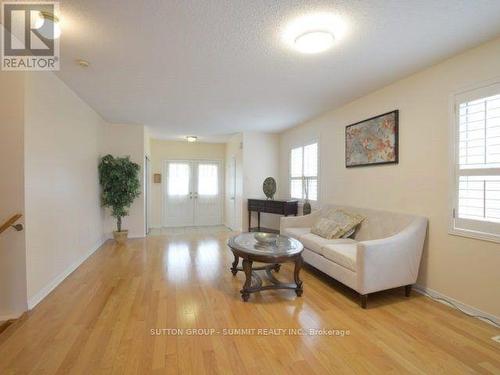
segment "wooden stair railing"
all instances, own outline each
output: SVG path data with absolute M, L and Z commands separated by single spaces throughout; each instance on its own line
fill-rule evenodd
M 17 214 L 13 216 L 0 226 L 0 234 L 1 234 L 9 228 L 12 227 L 16 230 L 19 231 L 23 230 L 23 228 L 22 224 L 19 224 L 15 225 L 15 224 L 22 216 L 21 214 Z M 0 322 L 0 334 L 1 334 L 5 331 L 13 324 L 23 317 L 26 314 L 23 314 L 20 318 L 16 319 L 11 319 L 6 321 Z
M 22 225 L 18 225 L 14 226 L 14 224 L 23 216 L 20 214 L 16 214 L 9 219 L 3 224 L 0 227 L 0 234 L 4 232 L 6 230 L 11 227 L 15 227 L 13 228 L 19 231 L 22 230 Z
M 25 312 L 19 317 L 14 319 L 10 319 L 6 321 L 0 322 L 0 335 L 4 332 L 15 323 L 26 319 L 27 317 L 27 312 Z

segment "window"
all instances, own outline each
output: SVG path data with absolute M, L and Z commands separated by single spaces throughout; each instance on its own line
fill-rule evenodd
M 213 164 L 198 164 L 198 194 L 205 196 L 214 196 L 218 195 L 218 166 Z
M 301 199 L 307 198 L 315 202 L 318 198 L 318 143 L 314 143 L 301 147 L 293 148 L 290 153 L 290 194 L 292 198 Z
M 500 84 L 496 84 L 460 94 L 455 97 L 455 129 L 454 178 L 455 182 L 454 203 L 452 215 L 452 232 L 485 239 L 500 241 Z
M 168 194 L 171 196 L 185 196 L 189 194 L 190 178 L 190 165 L 186 163 L 169 163 L 168 170 Z

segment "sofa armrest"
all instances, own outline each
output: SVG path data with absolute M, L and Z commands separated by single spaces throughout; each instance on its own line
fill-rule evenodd
M 308 215 L 298 216 L 280 217 L 280 233 L 286 228 L 294 228 L 301 227 L 308 228 L 312 227 L 319 217 L 320 217 L 321 213 L 319 210 L 315 211 Z
M 358 292 L 365 294 L 377 291 L 413 284 L 416 282 L 427 229 L 427 219 L 422 217 L 416 217 L 405 229 L 393 236 L 382 239 L 358 242 L 357 251 L 357 262 Z

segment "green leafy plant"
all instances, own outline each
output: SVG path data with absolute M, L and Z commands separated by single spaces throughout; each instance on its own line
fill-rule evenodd
M 122 218 L 128 215 L 128 211 L 133 202 L 141 194 L 139 176 L 140 166 L 134 162 L 130 161 L 130 157 L 114 157 L 108 154 L 102 158 L 99 164 L 99 181 L 102 187 L 101 198 L 103 206 L 111 208 L 111 215 L 117 219 L 117 230 L 121 233 Z

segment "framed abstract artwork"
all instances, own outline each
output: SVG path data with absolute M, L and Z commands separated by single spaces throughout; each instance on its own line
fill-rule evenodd
M 348 126 L 346 127 L 345 140 L 345 155 L 347 168 L 354 167 L 394 163 L 398 164 L 398 138 L 399 116 L 399 109 Z

